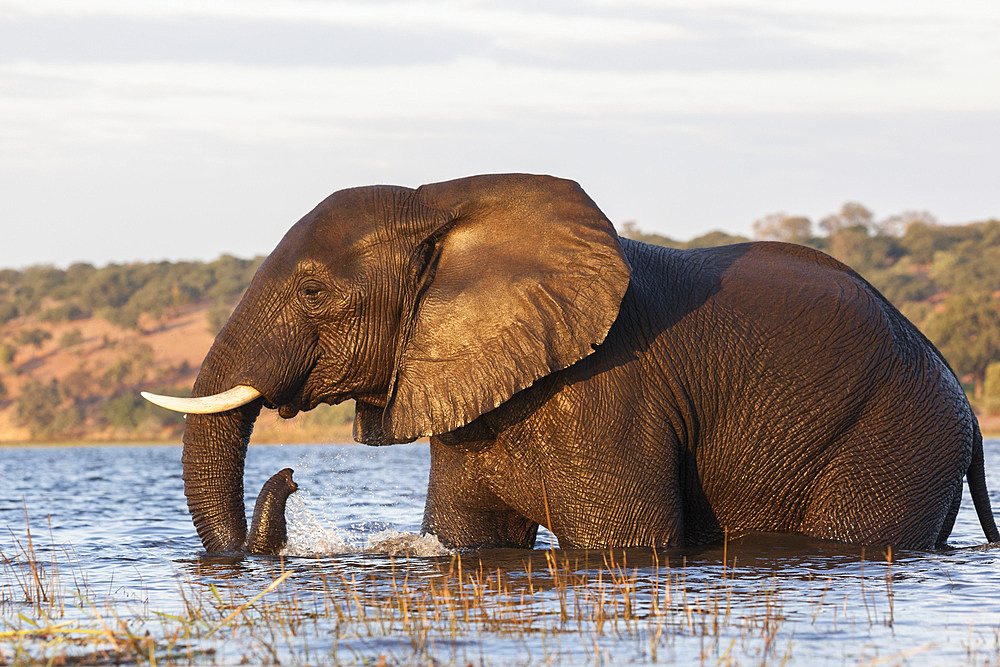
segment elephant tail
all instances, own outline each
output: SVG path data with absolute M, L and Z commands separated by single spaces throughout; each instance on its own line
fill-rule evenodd
M 977 421 L 974 417 L 973 450 L 972 459 L 967 472 L 967 478 L 972 499 L 987 540 L 992 543 L 1000 541 L 1000 533 L 997 528 L 992 511 L 985 479 L 985 471 L 982 434 Z

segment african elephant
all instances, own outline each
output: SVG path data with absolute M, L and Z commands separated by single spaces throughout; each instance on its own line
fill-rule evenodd
M 264 405 L 288 419 L 321 403 L 356 402 L 355 439 L 371 445 L 403 443 L 430 435 L 431 470 L 422 529 L 454 547 L 532 547 L 539 523 L 550 528 L 563 547 L 692 545 L 754 531 L 787 532 L 862 544 L 932 549 L 944 545 L 956 518 L 966 474 L 983 529 L 991 542 L 1000 539 L 989 507 L 979 426 L 955 375 L 935 347 L 864 279 L 845 265 L 811 248 L 779 243 L 751 243 L 696 250 L 667 249 L 618 237 L 611 223 L 576 183 L 546 175 L 483 175 L 411 188 L 378 185 L 337 191 L 294 225 L 262 265 L 204 361 L 192 395 L 174 407 L 189 413 L 184 435 L 183 474 L 189 509 L 207 551 L 230 550 L 244 541 L 243 464 L 255 419 Z

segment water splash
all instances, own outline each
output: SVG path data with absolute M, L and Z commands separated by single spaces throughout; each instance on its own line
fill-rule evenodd
M 448 555 L 453 552 L 442 545 L 435 535 L 419 535 L 412 533 L 393 530 L 385 530 L 368 537 L 366 549 L 367 553 L 376 553 L 397 556 L 413 556 L 424 557 Z
M 311 509 L 303 497 L 297 494 L 289 498 L 286 508 L 286 519 L 288 526 L 288 543 L 281 555 L 308 557 L 328 555 L 369 553 L 397 556 L 409 556 L 426 557 L 447 555 L 452 552 L 442 545 L 435 535 L 419 535 L 411 532 L 388 529 L 367 535 L 361 534 L 352 535 L 336 527 L 323 510 Z M 323 517 L 316 516 L 318 511 Z
M 292 556 L 309 556 L 354 553 L 353 547 L 348 541 L 345 533 L 332 526 L 332 522 L 322 520 L 306 506 L 305 502 L 296 494 L 289 498 L 286 505 L 286 521 L 288 528 L 288 542 L 282 554 Z

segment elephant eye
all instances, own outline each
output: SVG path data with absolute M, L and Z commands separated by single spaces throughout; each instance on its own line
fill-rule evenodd
M 303 302 L 308 308 L 318 308 L 325 300 L 327 293 L 326 287 L 317 282 L 309 281 L 300 288 L 300 295 Z

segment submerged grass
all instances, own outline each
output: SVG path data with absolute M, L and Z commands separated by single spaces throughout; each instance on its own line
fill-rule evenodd
M 0 665 L 45 664 L 343 664 L 484 663 L 495 664 L 654 662 L 680 661 L 704 664 L 783 664 L 796 658 L 797 634 L 852 632 L 892 628 L 895 618 L 892 558 L 869 564 L 859 586 L 846 591 L 832 578 L 810 580 L 804 602 L 801 582 L 786 588 L 778 574 L 763 575 L 760 568 L 743 568 L 725 550 L 716 566 L 689 567 L 685 558 L 671 560 L 655 551 L 637 553 L 633 551 L 512 553 L 488 560 L 475 554 L 420 559 L 366 556 L 281 559 L 205 558 L 179 563 L 176 605 L 154 611 L 145 601 L 101 596 L 90 587 L 69 551 L 50 543 L 43 554 L 27 525 L 24 540 L 11 533 L 11 548 L 0 552 Z M 848 664 L 898 664 L 933 648 L 929 644 L 903 647 L 898 653 L 848 656 Z M 970 662 L 991 655 L 970 644 Z

